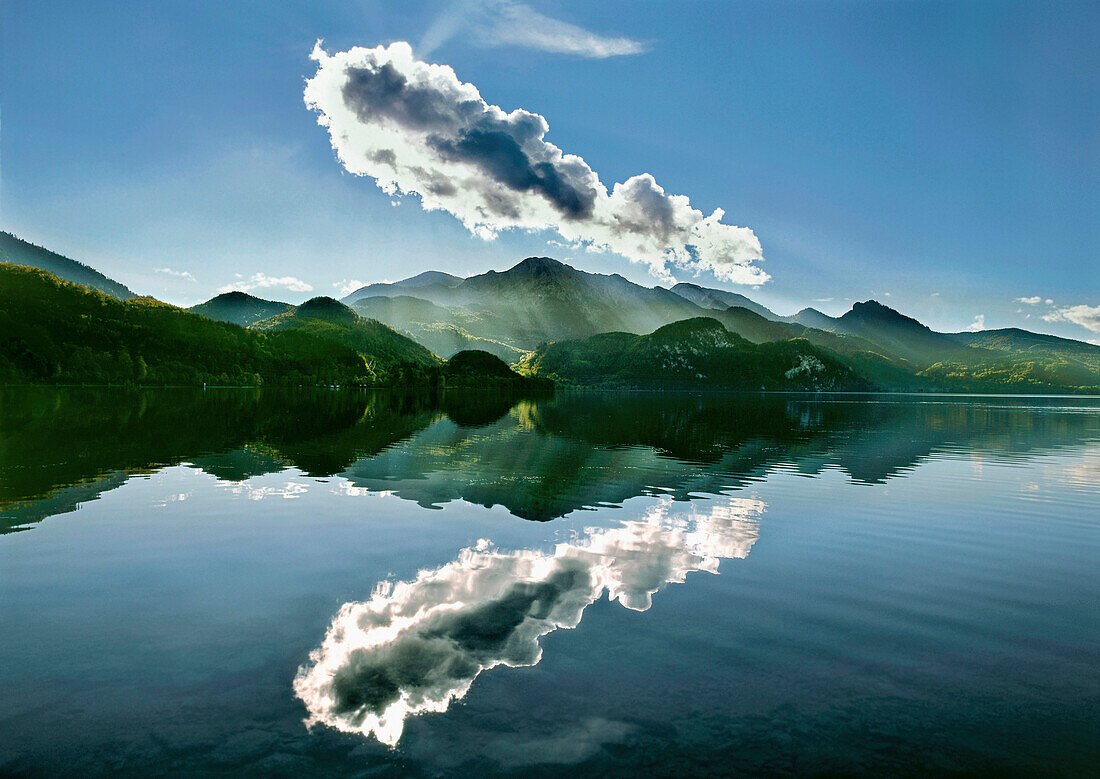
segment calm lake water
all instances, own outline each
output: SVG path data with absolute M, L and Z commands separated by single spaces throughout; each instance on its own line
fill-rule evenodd
M 386 775 L 724 773 L 768 774 L 1093 773 L 1100 757 L 1100 398 L 565 394 L 549 399 L 426 397 L 346 392 L 3 390 L 0 394 L 0 773 L 213 773 Z

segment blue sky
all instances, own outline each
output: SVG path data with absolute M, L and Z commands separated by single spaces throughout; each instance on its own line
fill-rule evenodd
M 316 294 L 338 294 L 341 283 L 401 278 L 431 268 L 463 275 L 511 265 L 526 255 L 550 254 L 587 270 L 620 273 L 640 283 L 658 283 L 643 264 L 548 243 L 557 233 L 507 230 L 490 242 L 474 236 L 447 211 L 424 212 L 413 195 L 394 205 L 372 180 L 345 172 L 303 98 L 304 81 L 318 71 L 309 54 L 318 38 L 329 53 L 407 40 L 418 57 L 450 66 L 490 104 L 542 114 L 549 123 L 548 141 L 587 163 L 608 187 L 643 172 L 705 213 L 724 208 L 726 223 L 751 228 L 760 240 L 770 281 L 755 289 L 672 268 L 675 278 L 738 290 L 785 314 L 807 305 L 838 314 L 854 301 L 874 297 L 939 329 L 1018 326 L 1079 338 L 1098 338 L 1100 283 L 1100 52 L 1100 3 L 750 2 L 330 2 L 68 2 L 9 0 L 0 3 L 0 226 L 90 264 L 141 292 L 187 306 L 261 275 L 275 285 L 253 289 L 255 295 L 297 301 Z

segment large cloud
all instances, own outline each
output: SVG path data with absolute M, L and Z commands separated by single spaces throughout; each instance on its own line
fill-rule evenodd
M 649 609 L 653 594 L 670 582 L 682 582 L 690 571 L 716 572 L 721 558 L 745 558 L 758 536 L 758 518 L 766 506 L 755 500 L 733 499 L 687 520 L 670 516 L 671 499 L 656 506 L 643 518 L 611 529 L 592 529 L 578 542 L 560 544 L 550 553 L 533 550 L 504 552 L 492 549 L 486 541 L 461 553 L 457 560 L 438 569 L 422 571 L 414 581 L 378 584 L 370 601 L 346 603 L 333 620 L 322 643 L 296 677 L 293 688 L 310 713 L 309 724 L 321 723 L 343 731 L 371 735 L 392 746 L 400 739 L 407 716 L 447 710 L 452 700 L 463 698 L 481 671 L 498 666 L 531 666 L 541 659 L 540 637 L 559 628 L 576 628 L 586 607 L 607 593 L 610 599 L 638 612 Z
M 648 173 L 635 176 L 608 189 L 582 158 L 565 153 L 544 139 L 549 126 L 542 116 L 519 109 L 509 112 L 485 102 L 474 85 L 461 82 L 450 67 L 417 61 L 408 43 L 396 42 L 387 47 L 353 49 L 330 55 L 317 44 L 312 55 L 319 70 L 305 85 L 305 104 L 318 113 L 318 122 L 328 129 L 335 153 L 348 172 L 373 178 L 387 194 L 419 194 L 424 209 L 449 211 L 473 233 L 489 240 L 505 229 L 554 230 L 571 243 L 594 251 L 611 251 L 647 265 L 658 278 L 671 280 L 670 266 L 713 273 L 719 278 L 742 284 L 760 284 L 770 277 L 753 263 L 762 259 L 761 245 L 751 229 L 723 224 L 721 208 L 708 216 L 691 206 L 688 197 L 666 193 Z

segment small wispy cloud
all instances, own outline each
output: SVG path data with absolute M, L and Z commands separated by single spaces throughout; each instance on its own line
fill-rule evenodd
M 249 277 L 218 288 L 218 293 L 223 293 L 235 291 L 246 292 L 261 288 L 284 288 L 292 292 L 308 292 L 313 291 L 313 287 L 304 281 L 293 276 L 273 277 L 260 272 Z
M 1100 332 L 1100 306 L 1090 306 L 1082 304 L 1057 308 L 1041 317 L 1048 322 L 1068 321 L 1081 326 L 1093 332 Z
M 1033 296 L 1029 297 L 1020 297 L 1016 298 L 1013 302 L 1022 303 L 1028 305 L 1037 305 L 1042 302 L 1042 298 L 1039 296 Z
M 180 278 L 197 284 L 197 280 L 192 273 L 185 271 L 179 271 L 166 267 L 162 268 L 155 268 L 154 272 Z
M 506 2 L 497 4 L 497 15 L 493 24 L 484 31 L 485 42 L 490 45 L 515 45 L 547 51 L 596 58 L 639 54 L 647 51 L 647 46 L 638 41 L 623 37 L 606 37 L 569 23 L 548 17 L 523 4 Z
M 544 15 L 528 5 L 510 0 L 467 0 L 453 3 L 430 27 L 417 48 L 417 53 L 423 57 L 429 56 L 434 50 L 461 31 L 469 32 L 467 39 L 479 45 L 488 47 L 515 46 L 591 58 L 604 58 L 644 53 L 649 50 L 648 44 L 626 37 L 604 36 L 576 25 Z
M 980 314 L 975 317 L 973 322 L 966 328 L 967 331 L 972 332 L 977 332 L 985 329 L 984 314 Z
M 366 283 L 357 279 L 344 279 L 339 282 L 334 283 L 332 286 L 337 289 L 341 297 L 345 296 L 366 285 Z
M 813 299 L 815 303 L 816 302 L 825 303 L 834 301 L 835 298 L 831 297 L 825 297 L 821 298 L 817 298 Z

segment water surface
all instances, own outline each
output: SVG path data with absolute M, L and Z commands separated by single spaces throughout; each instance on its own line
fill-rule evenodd
M 864 773 L 989 772 L 1083 774 L 1100 760 L 1100 401 L 1090 398 L 616 394 L 566 394 L 540 399 L 339 392 L 42 390 L 0 392 L 0 773 L 462 773 Z

